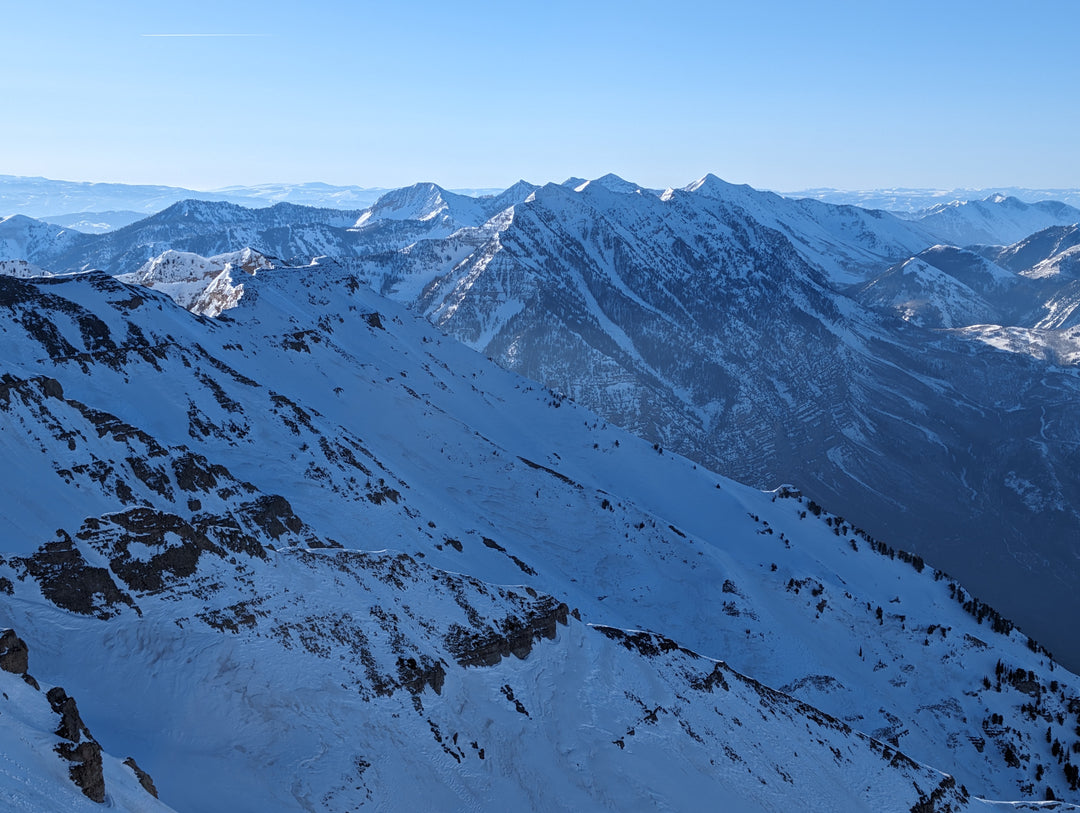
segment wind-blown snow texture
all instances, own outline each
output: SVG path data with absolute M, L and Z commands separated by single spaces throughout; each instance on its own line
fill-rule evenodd
M 96 272 L 53 279 L 0 278 L 4 369 L 0 445 L 21 468 L 1 495 L 0 620 L 32 643 L 33 668 L 78 698 L 82 717 L 109 753 L 135 753 L 168 804 L 179 810 L 472 809 L 696 808 L 706 804 L 737 810 L 903 810 L 984 810 L 983 798 L 1078 798 L 1073 746 L 1080 717 L 1080 682 L 995 612 L 917 557 L 892 551 L 793 491 L 758 493 L 633 437 L 560 396 L 500 369 L 365 288 L 353 273 L 318 267 L 259 271 L 236 306 L 216 322 L 185 312 L 162 294 Z M 62 768 L 27 736 L 11 742 L 3 790 L 17 795 L 23 775 L 45 785 L 38 809 L 67 809 Z M 132 780 L 109 785 L 105 789 L 121 809 Z M 25 691 L 16 700 L 29 716 L 41 702 Z

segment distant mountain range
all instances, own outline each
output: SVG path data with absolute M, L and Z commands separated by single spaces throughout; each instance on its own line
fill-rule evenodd
M 316 207 L 355 210 L 367 208 L 391 189 L 376 187 L 342 186 L 320 183 L 237 185 L 208 190 L 198 190 L 157 185 L 62 181 L 36 177 L 0 175 L 0 216 L 21 214 L 89 233 L 99 233 L 121 227 L 183 200 L 206 200 L 223 201 L 256 208 L 283 202 Z M 1027 204 L 1051 200 L 1080 208 L 1080 190 L 996 187 L 984 189 L 880 189 L 852 191 L 829 188 L 814 188 L 781 193 L 784 197 L 814 199 L 822 202 L 917 215 L 928 209 L 956 202 L 976 202 L 992 197 L 1012 197 Z M 461 196 L 478 197 L 499 194 L 500 188 L 464 188 L 448 190 Z M 573 188 L 587 181 L 583 178 L 571 178 L 562 184 Z M 659 194 L 664 190 L 649 190 Z
M 873 209 L 882 209 L 900 213 L 915 213 L 943 204 L 982 200 L 992 196 L 1014 197 L 1026 203 L 1035 203 L 1043 201 L 1056 201 L 1080 208 L 1080 188 L 1052 188 L 1044 189 L 1013 187 L 990 187 L 981 189 L 961 188 L 948 189 L 904 188 L 860 190 L 846 190 L 831 188 L 812 188 L 781 193 L 788 197 L 809 198 L 840 205 L 853 205 Z
M 376 187 L 336 186 L 322 183 L 264 184 L 252 186 L 231 186 L 213 190 L 194 190 L 171 186 L 61 181 L 37 177 L 0 175 L 0 215 L 21 214 L 90 232 L 99 231 L 102 224 L 115 228 L 159 211 L 184 199 L 224 201 L 251 207 L 267 206 L 283 202 L 327 208 L 358 209 L 369 206 L 388 190 Z M 474 196 L 497 193 L 500 189 L 465 189 L 459 193 Z M 106 217 L 88 218 L 88 213 Z

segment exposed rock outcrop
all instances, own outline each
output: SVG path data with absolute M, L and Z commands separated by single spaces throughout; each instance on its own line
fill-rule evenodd
M 24 566 L 27 573 L 39 583 L 43 596 L 57 606 L 80 614 L 91 615 L 104 620 L 116 615 L 120 605 L 126 605 L 139 612 L 131 596 L 119 589 L 107 569 L 90 566 L 68 535 L 60 531 L 59 540 L 44 544 L 33 556 L 15 561 Z
M 552 639 L 556 637 L 557 624 L 566 625 L 569 609 L 565 603 L 556 603 L 554 599 L 548 598 L 541 601 L 522 618 L 509 616 L 501 622 L 499 631 L 475 632 L 456 625 L 452 626 L 445 639 L 447 647 L 461 666 L 494 666 L 504 657 L 512 654 L 519 659 L 524 659 L 531 651 L 534 641 L 539 638 Z
M 6 629 L 0 635 L 0 669 L 13 674 L 24 675 L 28 670 L 28 648 L 24 641 L 11 629 Z
M 55 733 L 66 741 L 59 744 L 56 749 L 61 756 L 73 763 L 68 772 L 72 780 L 88 798 L 99 803 L 105 802 L 105 786 L 100 745 L 95 741 L 81 718 L 75 700 L 60 687 L 53 687 L 46 695 L 54 712 L 61 716 L 61 722 Z
M 418 695 L 424 692 L 425 687 L 430 686 L 437 694 L 441 694 L 446 674 L 443 664 L 433 660 L 426 656 L 422 656 L 418 659 L 413 657 L 399 657 L 397 663 L 398 677 L 403 687 L 413 694 Z
M 158 793 L 156 787 L 150 774 L 140 768 L 133 757 L 128 757 L 123 764 L 131 768 L 143 788 L 151 795 L 155 798 L 158 798 Z

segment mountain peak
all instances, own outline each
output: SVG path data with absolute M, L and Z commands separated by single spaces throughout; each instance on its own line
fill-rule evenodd
M 361 217 L 356 226 L 374 219 L 412 220 L 428 220 L 436 216 L 448 208 L 448 193 L 438 185 L 431 182 L 420 182 L 410 186 L 388 192 L 381 196 Z
M 1004 206 L 1013 209 L 1026 209 L 1030 206 L 1014 196 L 998 193 L 994 193 L 984 198 L 981 202 Z
M 738 185 L 725 181 L 712 173 L 708 174 L 683 188 L 686 192 L 700 192 L 708 196 L 726 196 L 737 190 L 744 192 L 753 190 L 746 184 Z
M 210 222 L 218 220 L 225 216 L 234 216 L 240 212 L 245 211 L 245 207 L 224 201 L 215 201 L 189 198 L 177 202 L 166 208 L 153 217 L 165 220 L 170 220 L 182 218 L 203 222 Z
M 608 173 L 594 180 L 581 182 L 574 187 L 574 191 L 581 192 L 590 189 L 601 188 L 616 194 L 633 194 L 652 193 L 654 190 L 648 190 L 613 173 Z
M 496 195 L 477 199 L 485 204 L 485 212 L 490 215 L 494 215 L 505 209 L 523 202 L 538 189 L 537 185 L 524 180 L 520 180 Z

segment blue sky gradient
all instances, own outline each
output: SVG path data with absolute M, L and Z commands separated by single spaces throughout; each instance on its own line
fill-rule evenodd
M 165 7 L 140 1 L 61 2 L 46 6 L 5 3 L 0 8 L 0 173 L 80 180 L 169 184 L 200 188 L 273 181 L 396 186 L 429 179 L 446 186 L 505 186 L 520 178 L 538 182 L 613 172 L 649 186 L 683 185 L 710 171 L 732 182 L 785 190 L 814 186 L 1080 187 L 1078 151 L 1080 64 L 1072 38 L 1080 27 L 1080 4 L 1073 0 L 901 2 L 631 2 L 461 3 L 269 2 L 191 0 Z M 242 34 L 246 36 L 146 36 L 155 34 Z

